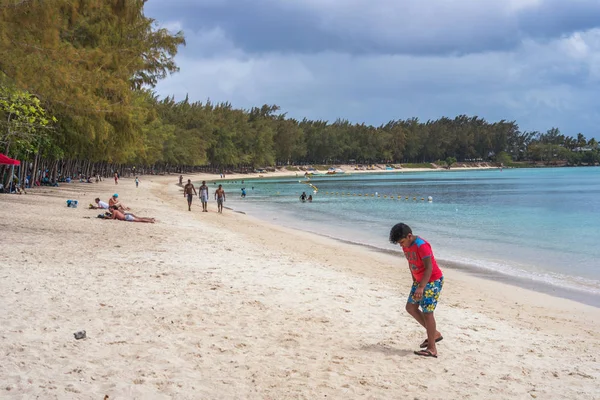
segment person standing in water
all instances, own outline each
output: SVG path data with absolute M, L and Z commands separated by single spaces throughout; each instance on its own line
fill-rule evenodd
M 209 191 L 208 186 L 207 186 L 205 181 L 202 181 L 202 185 L 199 188 L 199 193 L 202 206 L 202 210 L 203 212 L 207 212 L 207 204 L 209 195 Z
M 223 204 L 226 198 L 225 192 L 222 188 L 222 185 L 219 185 L 217 190 L 215 192 L 215 199 L 217 200 L 218 210 L 219 213 L 222 213 L 223 209 Z
M 191 206 L 193 198 L 193 195 L 196 195 L 197 193 L 193 184 L 192 184 L 190 179 L 188 179 L 187 183 L 184 188 L 184 197 L 187 196 L 188 207 L 188 211 L 191 211 Z

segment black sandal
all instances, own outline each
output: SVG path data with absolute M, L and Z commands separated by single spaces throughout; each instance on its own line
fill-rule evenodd
M 428 339 L 425 339 L 420 345 L 419 347 L 422 348 L 427 348 L 428 346 Z M 435 339 L 436 344 L 442 340 L 443 340 L 443 336 L 439 336 L 441 337 Z
M 424 350 L 414 351 L 414 354 L 417 355 L 425 357 L 430 357 L 437 358 L 437 355 L 435 355 L 430 351 L 426 349 Z

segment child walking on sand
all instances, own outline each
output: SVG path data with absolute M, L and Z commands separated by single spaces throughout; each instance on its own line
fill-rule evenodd
M 390 242 L 401 246 L 408 262 L 413 279 L 413 284 L 407 300 L 406 311 L 427 330 L 427 338 L 419 345 L 423 350 L 414 351 L 415 355 L 438 358 L 436 343 L 443 339 L 441 333 L 437 331 L 434 313 L 443 285 L 443 274 L 436 262 L 430 244 L 421 238 L 413 235 L 410 227 L 402 222 L 392 226 L 389 237 Z

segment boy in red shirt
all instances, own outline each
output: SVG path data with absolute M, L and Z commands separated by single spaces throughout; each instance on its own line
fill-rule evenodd
M 437 358 L 436 343 L 443 339 L 441 333 L 437 331 L 434 313 L 443 284 L 443 274 L 436 262 L 430 244 L 417 236 L 413 235 L 410 227 L 402 222 L 392 226 L 389 237 L 390 242 L 401 246 L 408 261 L 413 280 L 413 284 L 406 305 L 406 311 L 427 330 L 427 339 L 420 346 L 423 350 L 415 351 L 415 355 Z

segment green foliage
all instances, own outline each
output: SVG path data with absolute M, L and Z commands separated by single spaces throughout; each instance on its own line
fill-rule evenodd
M 512 158 L 507 152 L 503 151 L 499 153 L 498 153 L 495 158 L 496 163 L 507 166 L 512 164 Z
M 454 157 L 447 157 L 445 161 L 448 168 L 450 168 L 453 164 L 457 162 L 457 159 Z
M 59 119 L 60 123 L 53 132 L 53 142 L 62 147 L 68 157 L 124 162 L 136 151 L 144 127 L 136 118 L 139 111 L 136 102 L 141 86 L 153 86 L 160 79 L 177 70 L 173 60 L 178 46 L 185 42 L 181 33 L 172 35 L 163 29 L 157 29 L 155 21 L 143 15 L 144 0 L 56 0 L 50 5 L 42 0 L 27 0 L 0 7 L 0 71 L 13 86 L 39 99 L 43 107 Z
M 435 169 L 435 167 L 430 163 L 405 163 L 401 164 L 401 167 L 406 168 L 424 168 Z
M 68 159 L 120 164 L 209 165 L 223 169 L 231 167 L 261 167 L 299 163 L 325 166 L 342 163 L 365 164 L 401 164 L 408 167 L 433 168 L 430 161 L 443 159 L 448 167 L 460 160 L 495 160 L 506 164 L 532 161 L 550 164 L 565 160 L 574 165 L 596 163 L 598 142 L 579 133 L 575 138 L 564 135 L 555 127 L 546 132 L 521 132 L 516 122 L 503 120 L 491 123 L 480 117 L 462 115 L 423 122 L 416 118 L 392 120 L 378 127 L 339 119 L 333 122 L 289 119 L 274 105 L 265 105 L 247 110 L 235 109 L 228 103 L 176 101 L 171 97 L 160 99 L 150 90 L 159 80 L 179 70 L 173 61 L 178 48 L 185 43 L 182 33 L 171 34 L 142 13 L 145 0 L 55 0 L 50 7 L 44 0 L 11 1 L 8 6 L 0 6 L 0 140 L 28 158 L 36 153 L 50 160 Z
M 553 143 L 561 143 L 556 139 L 552 139 L 551 141 L 541 142 L 531 144 L 528 149 L 532 160 L 536 161 L 540 161 L 545 163 L 549 165 L 555 163 L 560 160 L 566 160 L 571 152 L 563 146 Z
M 43 140 L 48 145 L 52 144 L 48 139 L 48 126 L 56 122 L 56 118 L 47 114 L 46 110 L 42 107 L 39 99 L 27 92 L 16 88 L 7 84 L 5 77 L 0 75 L 0 143 L 4 144 L 6 153 L 12 147 L 13 153 L 20 154 L 34 152 Z

